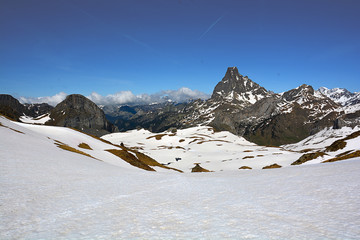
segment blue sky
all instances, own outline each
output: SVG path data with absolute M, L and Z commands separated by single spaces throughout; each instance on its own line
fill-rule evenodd
M 30 97 L 51 96 L 61 92 L 88 95 L 94 92 L 103 96 L 129 90 L 134 94 L 153 94 L 165 90 L 174 90 L 185 87 L 210 94 L 217 83 L 221 80 L 229 66 L 237 66 L 241 74 L 246 75 L 267 89 L 276 92 L 286 91 L 305 83 L 311 85 L 316 89 L 322 86 L 330 88 L 343 87 L 351 91 L 360 91 L 360 0 L 295 0 L 291 1 L 269 0 L 221 0 L 217 1 L 205 0 L 72 0 L 0 0 L 0 92 L 11 94 L 17 97 L 24 96 Z

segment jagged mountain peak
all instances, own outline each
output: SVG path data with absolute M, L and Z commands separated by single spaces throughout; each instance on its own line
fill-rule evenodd
M 249 105 L 253 104 L 259 100 L 263 98 L 271 95 L 267 90 L 251 80 L 246 76 L 241 75 L 236 67 L 229 67 L 223 79 L 218 83 L 214 89 L 211 99 L 218 101 L 222 101 L 238 103 L 245 105 Z
M 335 88 L 331 89 L 324 87 L 320 87 L 318 91 L 320 93 L 328 97 L 335 102 L 336 102 L 344 106 L 349 105 L 353 105 L 354 99 L 353 99 L 356 94 L 351 92 L 344 88 Z
M 308 98 L 309 96 L 313 96 L 315 92 L 312 86 L 305 84 L 302 85 L 294 89 L 292 89 L 282 94 L 282 98 L 287 101 L 291 102 L 292 101 L 298 101 L 303 102 L 304 100 L 304 98 Z

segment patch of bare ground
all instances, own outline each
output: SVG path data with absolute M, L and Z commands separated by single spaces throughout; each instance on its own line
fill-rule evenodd
M 117 149 L 112 149 L 106 150 L 106 151 L 110 152 L 124 160 L 130 164 L 145 170 L 151 171 L 155 171 L 152 167 L 160 167 L 166 169 L 174 170 L 175 171 L 182 172 L 182 171 L 175 168 L 168 167 L 161 164 L 154 159 L 144 154 L 132 149 L 127 148 L 123 146 L 120 146 L 121 150 Z
M 357 151 L 343 155 L 339 157 L 337 157 L 330 159 L 327 160 L 322 162 L 323 163 L 333 162 L 349 159 L 357 157 L 360 157 L 360 150 L 357 150 Z
M 345 139 L 339 139 L 341 140 L 337 140 L 330 145 L 331 146 L 326 147 L 326 152 L 332 152 L 337 151 L 341 149 L 345 148 L 345 147 L 347 143 L 343 140 Z
M 149 171 L 155 171 L 155 170 L 146 164 L 141 161 L 132 154 L 125 150 L 115 149 L 109 149 L 105 150 L 117 156 L 125 161 L 130 164 L 136 167 Z
M 242 152 L 253 152 L 253 150 L 245 150 Z
M 325 153 L 323 152 L 317 152 L 313 153 L 308 153 L 304 154 L 297 160 L 290 164 L 293 165 L 300 165 L 306 162 L 317 158 L 328 154 Z
M 357 131 L 353 133 L 342 139 L 338 140 L 337 140 L 330 145 L 331 146 L 326 147 L 326 150 L 324 151 L 331 152 L 332 152 L 345 148 L 346 144 L 346 142 L 344 141 L 348 140 L 353 139 L 360 136 L 360 131 Z
M 93 150 L 88 144 L 84 143 L 81 143 L 77 146 L 84 149 Z
M 263 157 L 265 155 L 256 155 L 256 157 Z
M 336 155 L 336 157 L 341 157 L 350 153 L 351 152 L 355 151 L 353 150 L 348 150 L 350 151 L 346 151 L 342 153 Z
M 25 134 L 25 133 L 15 129 L 11 128 L 7 126 L 5 126 L 1 123 L 0 122 L 0 127 L 2 127 L 7 128 L 18 133 Z
M 55 141 L 55 145 L 60 148 L 64 150 L 72 152 L 86 156 L 94 159 L 98 160 L 100 160 L 92 156 L 91 155 L 74 148 L 61 142 L 57 140 L 53 140 Z
M 306 153 L 310 151 L 313 151 L 315 149 L 304 149 L 299 152 L 301 153 Z
M 154 138 L 157 140 L 161 140 L 163 136 L 169 135 L 167 134 L 158 134 L 156 135 L 150 136 L 145 139 L 149 139 Z
M 202 141 L 205 139 L 201 138 L 195 138 L 195 139 L 189 142 L 189 144 L 193 143 L 197 141 Z M 194 137 L 189 137 L 192 138 Z
M 241 159 L 244 159 L 255 158 L 253 157 L 255 156 L 246 156 Z
M 185 139 L 180 139 L 179 141 L 180 143 L 185 141 Z
M 238 169 L 247 169 L 251 170 L 252 168 L 248 166 L 243 166 Z
M 196 166 L 192 168 L 191 172 L 212 172 L 200 166 L 200 163 L 194 163 L 195 165 Z
M 268 166 L 266 166 L 261 169 L 269 169 L 279 168 L 283 167 L 281 166 L 276 163 L 273 164 Z
M 200 144 L 210 142 L 217 142 L 230 143 L 229 141 L 221 140 L 204 140 L 206 141 L 201 141 L 196 144 Z
M 129 147 L 129 149 L 134 150 L 145 150 L 143 149 L 145 148 L 136 146 L 134 147 Z

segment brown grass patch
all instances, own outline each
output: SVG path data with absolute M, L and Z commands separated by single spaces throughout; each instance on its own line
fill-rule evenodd
M 317 152 L 313 153 L 308 153 L 304 154 L 297 160 L 290 165 L 300 165 L 306 162 L 317 158 L 321 156 L 328 155 L 323 152 Z
M 155 170 L 135 157 L 134 155 L 125 150 L 113 149 L 108 149 L 105 151 L 107 151 L 117 156 L 125 161 L 130 164 L 136 167 L 149 171 L 155 171 Z
M 261 169 L 271 169 L 275 168 L 279 168 L 283 167 L 281 166 L 276 163 L 273 164 L 268 166 L 266 166 Z
M 255 156 L 246 156 L 241 159 L 244 159 L 255 158 L 253 157 Z
M 344 148 L 346 145 L 346 141 L 345 143 L 344 139 L 340 139 L 342 140 L 337 140 L 330 145 L 331 146 L 326 147 L 326 150 L 325 151 L 329 152 L 333 152 Z
M 25 134 L 25 133 L 15 129 L 11 128 L 7 126 L 4 126 L 0 121 L 0 127 L 8 128 L 9 129 L 18 133 Z
M 355 132 L 342 139 L 338 140 L 334 142 L 329 146 L 327 147 L 325 151 L 330 152 L 328 151 L 333 152 L 342 149 L 346 146 L 346 142 L 344 141 L 348 140 L 353 139 L 360 136 L 360 131 L 356 131 L 358 132 Z
M 175 170 L 176 171 L 181 172 L 183 171 L 177 169 L 165 166 L 161 164 L 152 158 L 148 156 L 133 149 L 127 148 L 123 146 L 118 146 L 122 149 L 109 149 L 105 150 L 117 156 L 132 165 L 139 168 L 149 171 L 155 171 L 151 166 L 155 166 L 167 169 Z
M 161 140 L 163 136 L 168 135 L 166 134 L 158 134 L 156 135 L 150 136 L 145 139 L 149 139 L 154 138 L 157 140 Z
M 84 149 L 93 150 L 88 144 L 84 143 L 81 143 L 77 146 Z
M 230 143 L 229 141 L 221 140 L 204 140 L 199 142 L 196 144 L 200 144 L 210 142 L 217 142 Z
M 210 172 L 210 171 L 206 169 L 201 167 L 199 163 L 195 163 L 195 167 L 192 168 L 191 172 Z
M 253 169 L 251 167 L 247 166 L 243 166 L 238 169 Z
M 301 153 L 306 153 L 313 150 L 314 149 L 304 149 L 299 152 Z
M 340 157 L 336 157 L 322 162 L 322 163 L 333 162 L 344 160 L 357 157 L 360 157 L 360 150 L 357 150 L 357 151 L 344 155 Z
M 336 155 L 336 157 L 340 157 L 348 154 L 352 152 L 354 150 L 348 150 L 350 151 L 346 151 L 342 153 Z
M 98 160 L 100 159 L 97 159 L 90 155 L 86 153 L 72 147 L 61 142 L 57 140 L 55 140 L 55 145 L 56 145 L 60 148 L 64 150 L 72 152 L 86 156 L 94 159 Z

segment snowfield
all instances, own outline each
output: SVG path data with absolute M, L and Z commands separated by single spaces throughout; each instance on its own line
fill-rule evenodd
M 360 235 L 360 158 L 331 163 L 291 166 L 278 169 L 230 170 L 230 166 L 222 166 L 220 162 L 203 166 L 225 169 L 211 173 L 179 173 L 175 171 L 157 172 L 149 172 L 133 167 L 104 150 L 113 146 L 71 129 L 15 123 L 0 116 L 0 239 L 358 239 Z M 244 146 L 240 151 L 262 148 L 242 139 L 236 139 L 224 132 L 217 135 L 206 133 L 214 139 L 226 136 L 222 139 Z M 79 143 L 86 142 L 93 150 L 80 149 L 94 158 L 61 149 L 54 144 L 55 139 L 75 148 Z M 203 155 L 206 149 L 201 149 L 203 143 L 188 147 Z M 267 156 L 290 155 L 282 148 L 283 154 L 273 155 L 272 153 L 281 150 L 270 148 Z M 230 147 L 229 153 L 224 152 L 224 158 L 236 151 Z M 178 137 L 189 139 L 178 131 Z M 184 164 L 183 169 L 191 167 L 193 161 L 188 165 Z M 161 141 L 154 137 L 146 140 Z M 253 151 L 244 154 L 259 154 Z M 170 141 L 171 136 L 162 139 Z M 226 142 L 214 142 L 221 145 Z M 166 150 L 164 155 L 171 152 Z M 287 161 L 284 156 L 283 163 Z

